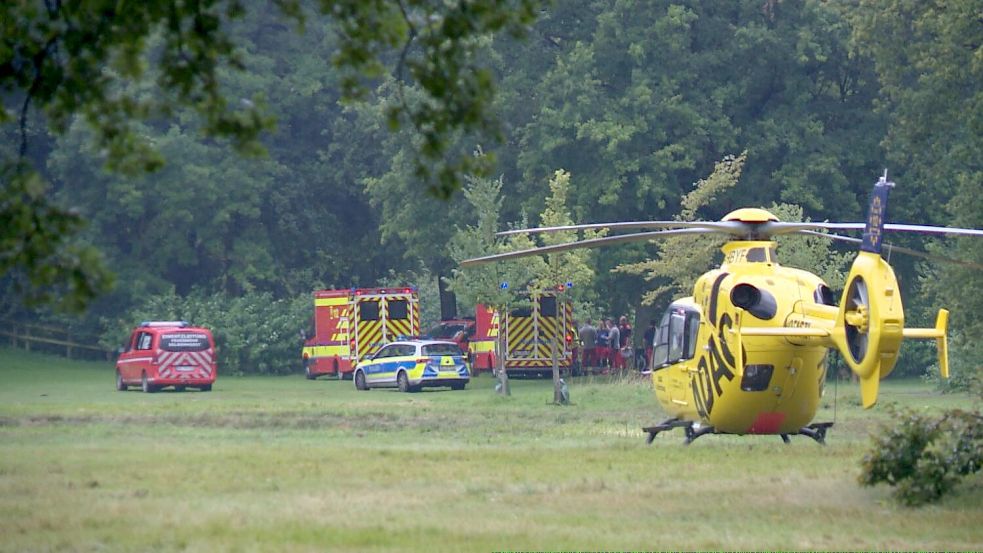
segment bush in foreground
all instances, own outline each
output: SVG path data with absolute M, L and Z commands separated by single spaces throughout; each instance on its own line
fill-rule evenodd
M 875 435 L 872 449 L 863 458 L 862 471 L 859 480 L 862 485 L 869 486 L 884 483 L 894 487 L 893 494 L 898 501 L 909 506 L 916 506 L 937 501 L 954 488 L 964 476 L 977 472 L 983 465 L 983 416 L 978 412 L 954 410 L 935 416 L 916 413 L 907 409 L 890 408 L 894 420 L 893 425 L 883 425 Z

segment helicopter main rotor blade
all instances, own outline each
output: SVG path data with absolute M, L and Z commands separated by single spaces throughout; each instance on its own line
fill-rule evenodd
M 760 226 L 759 233 L 773 235 L 793 233 L 805 230 L 838 230 L 843 231 L 856 230 L 861 231 L 865 229 L 865 223 L 806 222 L 768 222 Z M 887 231 L 904 232 L 953 236 L 983 236 L 983 230 L 953 227 L 945 227 L 921 225 L 886 223 L 883 228 Z
M 469 267 L 493 262 L 543 254 L 562 252 L 575 249 L 607 246 L 617 244 L 656 239 L 673 236 L 716 234 L 720 231 L 702 228 L 666 230 L 598 238 L 548 246 L 537 247 L 513 252 L 509 252 L 465 260 L 460 263 L 460 267 Z
M 900 246 L 896 246 L 884 243 L 883 247 L 888 250 L 889 255 L 894 251 L 937 262 L 942 262 L 951 263 L 978 269 L 983 269 L 983 265 L 973 262 L 966 261 L 920 251 Z M 861 239 L 828 233 L 823 233 L 807 230 L 801 230 L 796 233 L 823 237 L 835 240 L 857 244 L 864 242 Z
M 495 234 L 500 236 L 523 234 L 549 233 L 567 231 L 610 229 L 614 231 L 657 228 L 662 229 L 704 229 L 722 233 L 735 234 L 739 235 L 745 233 L 743 224 L 739 222 L 724 221 L 630 221 L 624 222 L 600 223 L 518 229 L 506 230 Z

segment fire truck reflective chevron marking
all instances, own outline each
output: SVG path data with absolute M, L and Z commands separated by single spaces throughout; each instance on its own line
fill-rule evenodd
M 358 326 L 357 333 L 356 356 L 357 360 L 361 360 L 370 355 L 374 354 L 379 348 L 378 344 L 382 343 L 382 326 L 381 321 L 361 321 Z
M 391 320 L 387 321 L 387 337 L 388 341 L 396 340 L 402 337 L 407 337 L 413 335 L 410 323 L 408 320 L 402 319 L 404 320 Z
M 555 318 L 549 317 L 540 317 L 538 348 L 538 357 L 551 359 L 553 340 L 560 338 L 557 331 L 557 322 Z M 557 351 L 558 355 L 562 355 L 562 345 L 557 343 Z
M 510 317 L 508 322 L 509 326 L 508 331 L 508 341 L 510 353 L 518 349 L 523 350 L 527 349 L 533 337 L 533 329 L 532 318 L 524 318 Z
M 211 356 L 207 351 L 197 352 L 180 352 L 162 351 L 158 357 L 159 369 L 163 369 L 172 366 L 209 366 L 212 362 Z
M 212 373 L 211 367 L 212 359 L 208 351 L 196 352 L 182 352 L 160 351 L 158 358 L 158 373 L 160 377 L 167 378 L 196 379 L 209 378 Z

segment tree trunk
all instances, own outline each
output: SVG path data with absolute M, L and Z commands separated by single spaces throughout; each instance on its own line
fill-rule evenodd
M 554 387 L 554 404 L 565 404 L 566 402 L 561 390 L 561 384 L 560 373 L 558 364 L 557 337 L 554 333 L 551 343 L 552 374 Z
M 500 322 L 498 339 L 496 341 L 496 359 L 498 382 L 496 389 L 499 394 L 505 396 L 511 396 L 510 391 L 508 375 L 505 366 L 505 331 L 504 326 Z M 505 317 L 500 314 L 500 321 Z
M 453 319 L 457 317 L 456 295 L 447 289 L 447 286 L 442 274 L 438 274 L 437 279 L 440 302 L 440 314 L 441 320 Z

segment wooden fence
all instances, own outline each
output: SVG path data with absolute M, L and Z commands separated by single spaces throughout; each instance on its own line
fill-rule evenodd
M 0 336 L 9 339 L 10 347 L 23 349 L 27 351 L 38 351 L 57 354 L 70 358 L 100 359 L 111 360 L 115 353 L 97 345 L 99 338 L 90 334 L 73 333 L 64 328 L 47 325 L 43 325 L 11 320 L 0 320 Z

